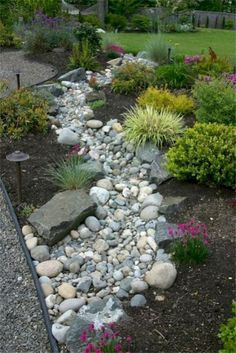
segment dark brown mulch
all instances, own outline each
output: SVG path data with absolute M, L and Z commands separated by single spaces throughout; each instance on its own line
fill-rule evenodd
M 55 133 L 51 131 L 48 135 L 29 135 L 18 141 L 6 139 L 0 140 L 0 175 L 4 182 L 13 204 L 15 207 L 17 204 L 16 181 L 16 165 L 6 160 L 6 155 L 18 150 L 22 151 L 29 154 L 30 158 L 29 160 L 22 163 L 22 188 L 23 202 L 29 205 L 40 206 L 49 200 L 56 193 L 57 189 L 50 181 L 45 178 L 47 167 L 52 164 L 56 160 L 65 156 L 68 151 L 68 147 L 60 145 L 56 142 L 56 137 Z
M 110 120 L 111 119 L 118 119 L 121 123 L 124 119 L 122 115 L 125 111 L 135 104 L 135 96 L 128 96 L 115 93 L 112 91 L 110 86 L 103 89 L 103 90 L 106 96 L 106 103 L 103 107 L 99 108 L 94 111 L 95 117 L 95 118 L 104 122 L 104 123 Z
M 231 316 L 231 304 L 235 296 L 235 220 L 235 195 L 233 191 L 225 188 L 217 189 L 186 182 L 178 182 L 174 179 L 159 187 L 159 192 L 165 196 L 169 195 L 176 196 L 185 196 L 189 198 L 180 212 L 168 217 L 168 221 L 183 222 L 193 218 L 207 224 L 211 242 L 210 247 L 211 253 L 205 264 L 196 267 L 180 266 L 178 270 L 178 276 L 174 285 L 167 291 L 150 290 L 146 294 L 149 305 L 142 310 L 127 308 L 131 321 L 124 330 L 134 337 L 135 345 L 134 353 L 216 353 L 220 348 L 220 343 L 217 337 L 220 324 L 225 321 Z M 163 302 L 155 300 L 156 294 L 160 294 L 166 296 Z

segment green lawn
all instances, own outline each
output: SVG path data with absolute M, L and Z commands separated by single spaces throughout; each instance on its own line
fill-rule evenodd
M 222 56 L 226 56 L 230 58 L 232 62 L 236 62 L 236 36 L 235 31 L 227 30 L 203 29 L 199 29 L 199 31 L 192 33 L 164 33 L 163 36 L 166 41 L 170 43 L 176 54 L 199 54 L 208 52 L 208 47 L 211 46 L 215 50 L 218 55 Z M 123 46 L 126 51 L 134 53 L 144 50 L 146 44 L 149 39 L 157 36 L 156 34 L 140 33 L 109 33 L 109 37 L 111 36 L 113 40 Z

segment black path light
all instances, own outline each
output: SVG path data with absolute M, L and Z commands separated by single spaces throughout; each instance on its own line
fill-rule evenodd
M 22 198 L 22 187 L 21 168 L 21 162 L 25 161 L 29 159 L 29 155 L 20 151 L 16 151 L 12 153 L 7 155 L 6 158 L 8 161 L 17 163 L 16 164 L 16 168 L 17 186 L 17 192 L 18 202 L 20 205 Z
M 16 72 L 17 86 L 18 91 L 21 87 L 21 83 L 20 78 L 21 72 L 19 71 Z

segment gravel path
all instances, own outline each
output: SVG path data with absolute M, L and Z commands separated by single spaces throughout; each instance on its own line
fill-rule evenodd
M 16 76 L 16 72 L 20 72 L 21 86 L 24 87 L 30 86 L 41 82 L 51 78 L 56 75 L 56 70 L 52 66 L 32 61 L 26 58 L 24 51 L 20 50 L 8 50 L 0 52 L 0 80 L 6 80 L 8 84 L 10 90 L 17 88 Z
M 25 258 L 12 220 L 7 206 L 3 197 L 2 191 L 0 188 L 0 288 L 0 353 L 51 353 L 46 330 L 44 324 L 42 314 L 33 281 Z

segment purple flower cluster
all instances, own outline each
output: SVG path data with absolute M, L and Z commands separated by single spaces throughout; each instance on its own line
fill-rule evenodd
M 50 28 L 54 28 L 57 27 L 63 23 L 64 21 L 62 18 L 58 17 L 50 17 L 46 15 L 40 10 L 38 11 L 37 11 L 33 20 L 32 19 L 32 24 L 35 25 L 45 26 Z
M 227 80 L 231 82 L 234 88 L 236 89 L 236 74 L 234 73 L 227 73 L 225 74 L 224 75 L 224 76 Z
M 201 55 L 194 55 L 192 56 L 185 56 L 184 61 L 184 63 L 189 65 L 196 64 L 201 61 L 202 57 Z
M 111 52 L 121 56 L 125 54 L 125 50 L 123 48 L 116 44 L 109 44 L 108 46 L 107 44 L 106 50 L 107 52 Z
M 206 246 L 207 245 L 209 244 L 208 236 L 207 227 L 206 225 L 202 223 L 198 223 L 194 220 L 190 220 L 189 222 L 177 225 L 177 229 L 175 231 L 173 228 L 169 228 L 168 231 L 170 237 L 177 237 L 183 239 L 183 240 L 190 237 L 191 238 L 201 238 Z
M 81 333 L 80 338 L 81 342 L 86 343 L 86 346 L 83 353 L 131 353 L 130 349 L 130 345 L 132 341 L 130 336 L 122 338 L 116 328 L 116 324 L 112 323 L 106 325 L 102 325 L 101 324 L 99 328 L 95 328 L 95 324 L 91 323 L 86 330 Z M 125 346 L 128 347 L 126 350 Z

